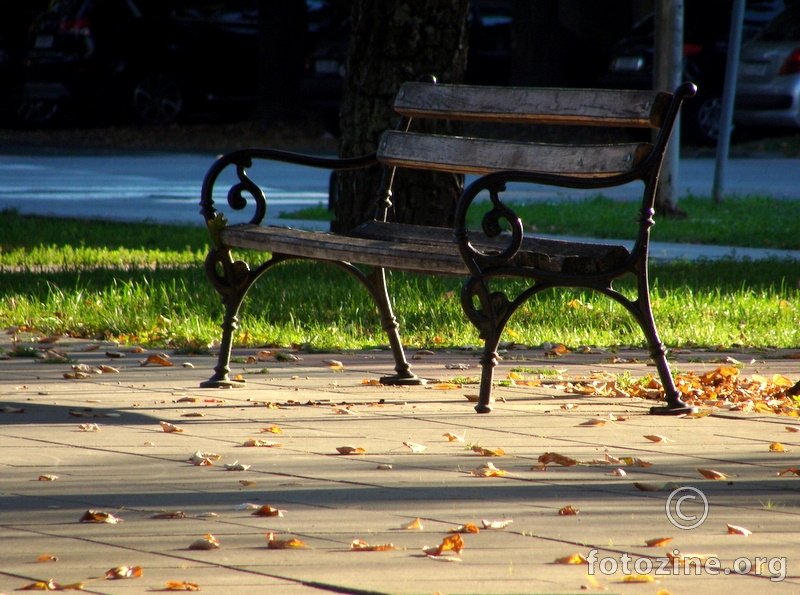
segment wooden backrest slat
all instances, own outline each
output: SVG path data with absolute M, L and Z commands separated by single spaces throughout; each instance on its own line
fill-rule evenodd
M 483 174 L 499 171 L 512 170 L 530 172 L 542 172 L 595 177 L 612 175 L 629 171 L 648 155 L 653 146 L 648 143 L 634 143 L 603 145 L 560 145 L 529 143 L 387 131 L 383 135 L 379 144 L 378 160 L 387 165 L 418 168 L 459 173 Z
M 402 85 L 395 100 L 394 109 L 402 115 L 412 117 L 533 124 L 561 124 L 655 128 L 660 127 L 672 94 L 664 92 L 594 89 L 525 88 L 470 86 L 409 82 Z

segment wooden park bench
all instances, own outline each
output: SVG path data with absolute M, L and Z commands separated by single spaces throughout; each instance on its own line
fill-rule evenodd
M 244 382 L 230 377 L 231 346 L 241 304 L 249 288 L 272 266 L 295 258 L 330 263 L 355 276 L 369 291 L 377 307 L 395 360 L 395 373 L 380 380 L 386 384 L 424 384 L 412 371 L 403 349 L 386 282 L 385 270 L 464 276 L 460 302 L 467 317 L 476 326 L 484 343 L 478 413 L 491 412 L 493 375 L 501 333 L 514 312 L 533 295 L 555 286 L 594 289 L 621 303 L 641 326 L 666 395 L 666 406 L 652 408 L 653 413 L 679 414 L 690 411 L 676 390 L 651 312 L 648 276 L 648 249 L 658 180 L 667 145 L 683 100 L 695 94 L 695 87 L 687 82 L 673 92 L 540 88 L 507 88 L 408 82 L 398 92 L 393 107 L 402 119 L 396 129 L 384 132 L 376 152 L 362 157 L 345 159 L 319 157 L 261 148 L 239 150 L 219 158 L 207 173 L 202 188 L 201 211 L 210 232 L 212 246 L 206 260 L 207 275 L 225 305 L 218 365 L 205 387 L 237 386 Z M 274 160 L 337 171 L 381 165 L 385 169 L 373 219 L 343 235 L 262 225 L 267 206 L 266 195 L 247 173 L 255 160 Z M 529 234 L 511 207 L 501 199 L 508 183 L 591 189 L 619 186 L 637 180 L 644 184 L 641 202 L 632 203 L 631 223 L 638 227 L 634 247 L 538 238 Z M 415 168 L 481 176 L 466 187 L 457 205 L 454 228 L 392 223 L 391 185 L 396 168 Z M 655 130 L 652 142 L 585 144 L 576 142 L 557 144 L 413 132 L 418 120 L 443 119 L 491 125 L 494 136 L 503 124 L 635 128 Z M 225 191 L 230 208 L 241 210 L 252 200 L 254 214 L 248 223 L 229 224 L 213 203 L 214 190 L 222 171 L 236 171 L 237 181 Z M 496 278 L 526 279 L 527 289 L 511 297 L 491 287 Z M 255 269 L 231 255 L 237 248 L 269 253 Z M 630 299 L 611 286 L 626 274 L 636 277 L 636 299 Z M 467 227 L 467 213 L 471 208 L 485 212 L 478 230 Z

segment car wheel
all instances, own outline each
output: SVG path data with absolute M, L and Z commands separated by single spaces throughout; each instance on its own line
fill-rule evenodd
M 28 99 L 22 98 L 16 105 L 16 114 L 19 121 L 25 125 L 34 126 L 43 126 L 55 124 L 62 111 L 62 106 L 57 100 L 45 99 Z
M 693 99 L 688 101 L 685 108 L 684 130 L 691 141 L 706 145 L 716 145 L 720 134 L 721 111 L 722 99 L 720 95 L 700 95 Z
M 135 118 L 141 123 L 151 125 L 166 125 L 175 122 L 182 113 L 183 103 L 183 92 L 178 82 L 171 76 L 161 73 L 152 73 L 141 78 L 133 88 L 132 99 L 132 107 Z

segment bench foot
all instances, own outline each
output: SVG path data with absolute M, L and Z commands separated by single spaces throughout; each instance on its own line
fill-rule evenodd
M 679 405 L 677 404 L 673 405 L 657 406 L 651 407 L 649 413 L 652 415 L 669 415 L 674 416 L 692 414 L 699 412 L 699 408 L 695 406 L 691 406 L 684 403 Z
M 482 414 L 488 413 L 492 412 L 493 408 L 491 405 L 486 405 L 479 403 L 474 407 L 474 408 L 477 413 Z
M 218 379 L 213 377 L 210 379 L 199 384 L 200 388 L 240 388 L 246 386 L 246 380 L 232 380 L 228 378 L 222 378 Z
M 414 374 L 398 374 L 396 375 L 380 377 L 380 383 L 384 385 L 397 386 L 422 385 L 427 384 L 427 380 L 419 377 Z

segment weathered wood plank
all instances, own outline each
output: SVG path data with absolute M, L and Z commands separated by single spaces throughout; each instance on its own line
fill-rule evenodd
M 655 128 L 660 127 L 672 94 L 664 92 L 593 89 L 529 88 L 469 86 L 409 82 L 402 86 L 396 98 L 394 107 L 397 112 L 405 116 L 428 118 L 447 118 L 460 120 L 505 122 L 527 124 L 566 124 L 596 126 L 617 126 Z
M 433 135 L 392 131 L 386 131 L 379 142 L 378 160 L 387 165 L 451 172 L 479 174 L 511 170 L 530 172 L 541 172 L 589 177 L 601 177 L 626 172 L 637 166 L 653 147 L 647 143 L 632 143 L 608 145 L 555 145 Z

